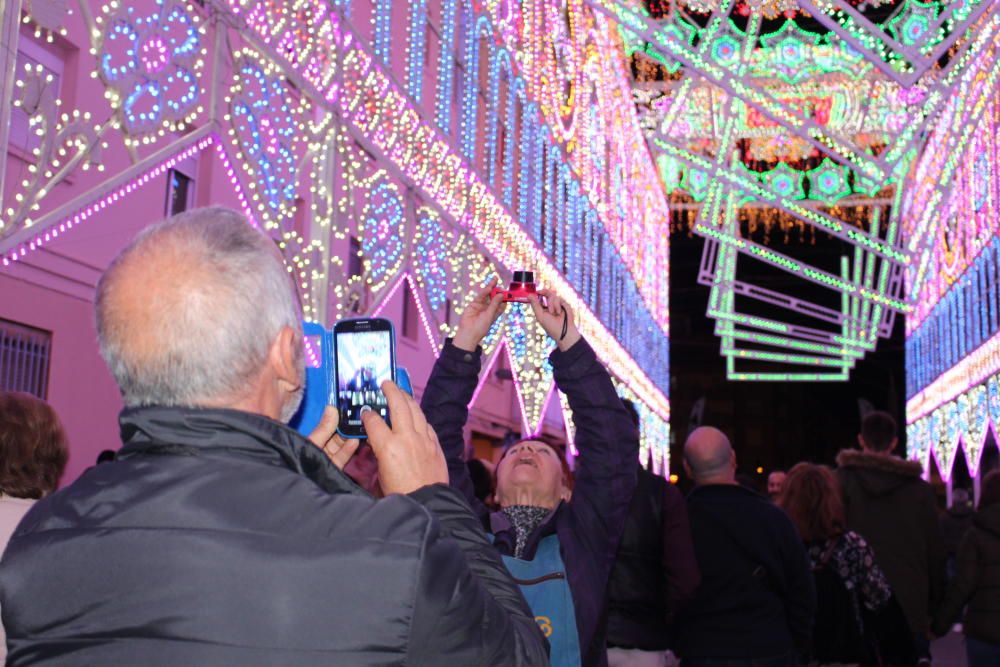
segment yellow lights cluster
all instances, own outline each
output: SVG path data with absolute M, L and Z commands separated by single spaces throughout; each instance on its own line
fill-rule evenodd
M 27 115 L 29 132 L 27 140 L 32 158 L 27 165 L 27 176 L 20 182 L 20 189 L 13 193 L 14 205 L 6 207 L 4 220 L 0 222 L 0 231 L 8 232 L 20 226 L 31 227 L 34 221 L 32 216 L 39 211 L 41 202 L 57 184 L 77 168 L 86 171 L 93 167 L 101 173 L 105 170 L 100 158 L 100 150 L 108 145 L 100 139 L 106 128 L 94 124 L 90 112 L 73 111 L 69 113 L 58 113 L 63 103 L 54 92 L 54 77 L 45 71 L 42 65 L 26 63 L 15 81 L 13 107 L 21 110 Z

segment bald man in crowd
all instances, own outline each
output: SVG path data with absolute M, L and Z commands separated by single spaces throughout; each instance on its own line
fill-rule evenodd
M 816 596 L 807 554 L 793 524 L 783 512 L 765 498 L 736 484 L 736 455 L 727 437 L 715 427 L 701 427 L 692 432 L 684 446 L 684 469 L 696 485 L 687 500 L 694 548 L 703 579 L 695 598 L 677 620 L 677 651 L 684 667 L 707 667 L 725 660 L 726 667 L 791 667 L 799 664 L 798 654 L 808 643 L 815 613 Z

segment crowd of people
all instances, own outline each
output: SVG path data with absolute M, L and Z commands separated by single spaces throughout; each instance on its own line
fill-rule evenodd
M 96 311 L 100 350 L 122 392 L 121 448 L 57 492 L 69 448 L 58 417 L 43 401 L 20 393 L 0 395 L 0 600 L 8 665 L 542 665 L 600 667 L 756 667 L 930 664 L 929 637 L 947 633 L 961 617 L 970 667 L 1000 664 L 1000 470 L 984 477 L 978 508 L 967 502 L 943 522 L 919 464 L 896 457 L 896 422 L 884 412 L 864 418 L 857 448 L 841 451 L 835 469 L 807 462 L 769 476 L 766 496 L 737 483 L 737 454 L 725 433 L 708 425 L 691 431 L 684 445 L 683 469 L 695 487 L 686 497 L 674 485 L 638 466 L 640 423 L 634 405 L 622 400 L 560 295 L 542 290 L 530 300 L 531 312 L 555 345 L 549 362 L 572 411 L 579 454 L 571 470 L 558 446 L 533 438 L 511 442 L 495 466 L 467 459 L 464 432 L 482 361 L 481 343 L 506 305 L 488 289 L 471 303 L 437 359 L 419 404 L 390 381 L 384 384 L 392 426 L 371 410 L 363 411 L 366 443 L 341 438 L 332 406 L 307 439 L 285 425 L 300 405 L 304 384 L 301 313 L 284 264 L 274 245 L 234 211 L 212 208 L 188 212 L 145 230 L 113 262 L 97 286 Z

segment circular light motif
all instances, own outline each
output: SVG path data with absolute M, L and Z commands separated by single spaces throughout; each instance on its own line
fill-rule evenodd
M 196 19 L 180 0 L 156 0 L 154 13 L 141 15 L 127 3 L 116 3 L 105 8 L 107 28 L 98 34 L 98 73 L 111 92 L 110 101 L 120 111 L 127 142 L 134 144 L 166 130 L 179 130 L 197 114 L 200 92 L 198 81 L 202 66 L 201 34 Z
M 716 62 L 726 66 L 733 64 L 739 52 L 739 43 L 731 37 L 725 35 L 718 38 L 713 45 L 712 51 L 712 55 Z
M 916 16 L 911 18 L 904 24 L 903 31 L 903 42 L 908 45 L 915 44 L 928 30 L 926 19 L 920 16 Z
M 787 38 L 780 43 L 778 48 L 783 62 L 788 65 L 792 66 L 796 66 L 800 64 L 804 58 L 803 49 L 803 45 L 801 41 L 791 38 Z
M 140 51 L 142 63 L 149 74 L 156 74 L 162 71 L 169 63 L 170 55 L 166 46 L 163 40 L 160 36 L 154 36 L 142 44 Z
M 790 176 L 783 174 L 779 174 L 772 179 L 772 186 L 775 191 L 784 196 L 790 195 L 794 190 L 794 184 Z

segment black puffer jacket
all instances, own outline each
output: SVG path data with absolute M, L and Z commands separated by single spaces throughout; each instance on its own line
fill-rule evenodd
M 358 488 L 313 445 L 293 431 L 264 417 L 228 410 L 145 408 L 124 411 L 120 419 L 124 445 L 116 462 L 94 467 L 69 487 L 38 502 L 20 524 L 4 555 L 0 576 L 0 601 L 10 649 L 8 665 L 483 665 L 547 665 L 546 645 L 518 590 L 461 495 L 442 484 L 377 501 Z
M 957 619 L 963 606 L 968 605 L 963 622 L 964 633 L 969 637 L 994 644 L 1000 644 L 1000 504 L 995 504 L 976 512 L 972 527 L 966 534 L 958 550 L 955 579 L 951 583 L 948 593 L 935 618 L 934 632 L 942 636 Z
M 921 479 L 922 468 L 918 462 L 904 460 L 894 456 L 854 450 L 843 450 L 837 456 L 838 472 L 842 485 L 848 529 L 861 534 L 873 549 L 877 562 L 884 572 L 906 615 L 912 631 L 921 634 L 928 630 L 930 617 L 942 598 L 944 590 L 946 553 L 941 535 L 935 500 L 930 486 Z

